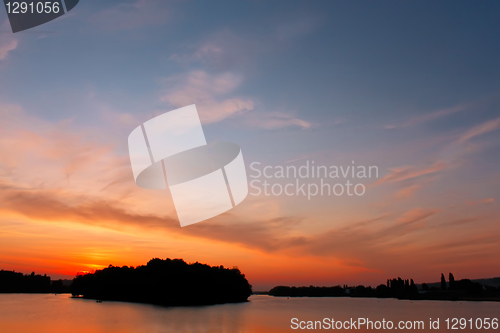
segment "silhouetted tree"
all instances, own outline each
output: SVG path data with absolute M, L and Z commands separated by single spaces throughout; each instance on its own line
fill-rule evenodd
M 376 297 L 382 297 L 380 298 L 389 297 L 389 290 L 390 292 L 389 284 L 389 280 L 387 280 L 387 285 L 382 284 L 378 286 L 377 285 L 376 292 Z
M 479 283 L 478 282 L 474 282 L 468 279 L 461 279 L 463 280 L 455 281 L 455 289 L 457 290 L 466 291 L 468 295 L 472 295 L 473 296 L 481 294 L 483 290 L 483 286 Z
M 455 288 L 455 280 L 453 275 L 450 271 L 449 276 L 449 288 L 450 290 L 454 290 Z
M 446 282 L 443 272 L 441 275 L 441 290 L 446 290 Z

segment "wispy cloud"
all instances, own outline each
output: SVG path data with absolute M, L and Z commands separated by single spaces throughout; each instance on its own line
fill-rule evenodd
M 96 26 L 100 29 L 113 30 L 117 30 L 132 29 L 150 25 L 156 25 L 165 23 L 166 21 L 170 19 L 170 12 L 167 1 L 155 0 L 138 0 L 132 3 L 120 3 L 109 8 L 100 11 L 89 17 L 89 21 L 91 24 Z
M 1 34 L 0 43 L 0 60 L 2 60 L 6 58 L 10 52 L 16 49 L 18 45 L 18 40 L 13 37 L 11 33 L 3 33 L 5 34 Z M 1 30 L 10 30 L 10 26 L 7 20 L 4 23 L 0 25 Z
M 262 128 L 271 130 L 272 129 L 287 127 L 298 127 L 304 129 L 309 129 L 312 125 L 311 123 L 297 117 L 293 113 L 275 112 L 255 112 L 250 114 L 245 115 L 244 123 L 249 126 Z
M 213 33 L 198 42 L 189 42 L 185 43 L 174 53 L 170 57 L 170 59 L 183 65 L 188 66 L 194 64 L 200 64 L 218 72 L 231 71 L 241 71 L 253 68 L 258 54 L 266 48 L 265 42 L 252 36 L 239 36 L 229 29 L 224 29 Z
M 193 63 L 202 64 L 214 70 L 221 71 L 228 71 L 235 70 L 248 72 L 255 68 L 257 62 L 260 57 L 271 54 L 278 54 L 287 50 L 294 40 L 304 37 L 316 30 L 323 22 L 324 15 L 317 13 L 306 13 L 302 12 L 289 15 L 281 22 L 274 22 L 274 27 L 270 34 L 245 33 L 245 35 L 239 34 L 227 28 L 216 31 L 196 42 L 186 42 L 175 52 L 170 57 L 171 60 L 178 62 L 184 65 L 189 65 Z
M 436 209 L 426 210 L 419 207 L 406 212 L 398 218 L 397 222 L 398 222 L 397 226 L 399 226 L 413 224 L 422 220 L 439 212 L 440 211 Z
M 278 217 L 275 212 L 267 215 L 265 207 L 257 206 L 261 214 L 253 214 L 254 221 L 227 213 L 217 218 L 189 228 L 180 228 L 173 205 L 167 191 L 143 190 L 135 186 L 127 156 L 118 155 L 111 145 L 100 142 L 84 129 L 76 130 L 66 122 L 52 124 L 28 115 L 20 107 L 3 105 L 0 109 L 3 122 L 0 126 L 0 211 L 2 218 L 13 217 L 48 223 L 82 224 L 126 232 L 131 228 L 152 229 L 182 237 L 194 237 L 214 241 L 234 244 L 263 251 L 275 251 L 300 242 L 301 238 L 287 234 L 302 219 L 295 217 Z M 218 84 L 212 89 L 222 92 L 232 88 L 225 80 L 217 80 Z
M 449 108 L 440 109 L 430 113 L 415 116 L 406 121 L 399 123 L 386 125 L 385 128 L 387 129 L 406 128 L 415 126 L 431 121 L 445 117 L 467 109 L 469 105 L 460 104 L 453 107 Z
M 396 198 L 409 198 L 413 196 L 422 186 L 421 184 L 413 184 L 403 188 L 396 193 Z
M 495 203 L 495 198 L 491 197 L 490 198 L 486 198 L 475 200 L 468 201 L 467 200 L 466 205 L 470 206 L 474 206 L 486 204 L 491 204 Z
M 247 126 L 268 129 L 273 129 L 293 126 L 306 129 L 311 127 L 311 123 L 297 117 L 293 113 L 277 112 L 266 112 L 261 109 L 253 111 L 256 107 L 256 102 L 251 98 L 240 96 L 233 93 L 239 88 L 243 81 L 243 75 L 228 72 L 217 74 L 210 74 L 205 71 L 198 70 L 187 73 L 170 77 L 164 80 L 164 89 L 161 95 L 160 100 L 168 103 L 174 107 L 181 107 L 192 104 L 196 104 L 202 122 L 207 124 L 221 121 L 228 118 L 244 114 L 244 117 L 239 117 L 239 122 Z
M 201 65 L 219 74 L 209 74 L 205 71 L 192 71 L 186 74 L 174 76 L 167 80 L 167 88 L 162 97 L 162 101 L 167 101 L 176 106 L 183 106 L 196 102 L 204 122 L 213 123 L 235 115 L 245 115 L 237 119 L 246 126 L 268 129 L 269 130 L 286 127 L 297 127 L 305 129 L 312 127 L 311 123 L 296 116 L 294 112 L 278 111 L 279 110 L 267 111 L 265 106 L 249 97 L 233 96 L 228 95 L 238 88 L 244 79 L 244 74 L 235 73 L 247 73 L 256 63 L 259 57 L 270 52 L 281 52 L 285 45 L 293 38 L 306 35 L 316 29 L 319 23 L 319 15 L 299 15 L 298 19 L 281 24 L 277 24 L 275 33 L 267 35 L 249 35 L 241 36 L 228 29 L 219 30 L 198 42 L 192 43 L 186 43 L 180 47 L 180 51 L 172 54 L 170 59 L 188 67 L 193 64 Z M 222 82 L 227 89 L 219 89 Z
M 61 121 L 54 124 L 26 114 L 19 106 L 0 104 L 0 116 L 2 120 L 0 124 L 0 183 L 7 184 L 11 187 L 21 188 L 32 191 L 44 190 L 65 193 L 67 200 L 77 200 L 78 195 L 97 198 L 122 198 L 126 202 L 125 196 L 134 197 L 134 193 L 138 193 L 129 170 L 130 166 L 128 157 L 117 154 L 114 148 L 114 143 L 100 140 L 92 129 L 76 128 L 68 121 Z M 121 182 L 103 193 L 99 191 L 108 184 L 121 180 L 126 176 L 130 177 L 126 183 Z M 140 203 L 141 198 L 136 198 Z M 70 196 L 67 191 L 71 192 Z
M 79 223 L 123 231 L 140 228 L 145 230 L 150 229 L 208 240 L 235 244 L 252 249 L 268 252 L 294 253 L 302 250 L 303 255 L 326 256 L 342 255 L 360 246 L 368 247 L 414 231 L 422 227 L 421 221 L 437 213 L 437 210 L 426 210 L 418 208 L 406 212 L 393 221 L 385 217 L 367 222 L 308 236 L 294 234 L 294 230 L 301 222 L 302 218 L 283 217 L 273 218 L 263 221 L 245 221 L 229 213 L 217 218 L 185 228 L 180 228 L 176 219 L 165 215 L 133 212 L 128 209 L 119 201 L 97 199 L 90 196 L 79 196 L 67 191 L 44 189 L 32 190 L 5 190 L 1 197 L 0 212 L 5 216 L 23 216 L 35 221 L 75 223 Z
M 458 135 L 453 135 L 453 140 L 442 148 L 437 155 L 430 159 L 430 162 L 420 166 L 404 166 L 390 169 L 388 174 L 374 184 L 379 185 L 386 183 L 395 183 L 403 186 L 396 194 L 396 198 L 407 198 L 411 197 L 428 183 L 437 179 L 438 175 L 444 171 L 458 167 L 463 164 L 462 160 L 472 153 L 476 152 L 481 148 L 481 144 L 470 143 L 473 139 L 496 130 L 500 129 L 500 118 L 496 118 L 475 126 Z M 439 116 L 450 114 L 462 110 L 461 106 L 451 109 L 440 111 Z M 433 116 L 427 119 L 435 119 Z
M 496 118 L 498 119 L 493 119 L 481 124 L 474 127 L 462 134 L 456 142 L 462 144 L 476 137 L 496 130 L 500 128 L 500 118 Z
M 16 49 L 17 47 L 17 40 L 13 39 L 5 39 L 7 40 L 6 42 L 3 38 L 1 41 L 0 39 L 0 60 L 2 60 L 6 58 L 9 52 Z
M 236 217 L 230 214 L 186 228 L 181 229 L 176 218 L 165 215 L 132 212 L 128 209 L 118 200 L 113 201 L 89 196 L 81 196 L 75 197 L 73 193 L 67 191 L 43 189 L 36 190 L 13 190 L 5 191 L 1 196 L 0 212 L 5 216 L 22 216 L 35 221 L 52 222 L 78 223 L 123 231 L 130 231 L 139 228 L 144 230 L 153 229 L 159 232 L 174 233 L 182 237 L 193 237 L 234 244 L 267 252 L 272 252 L 302 244 L 305 237 L 289 235 L 289 231 L 300 222 L 299 218 L 284 217 L 271 219 L 263 221 L 246 222 L 237 217 L 239 223 L 224 223 L 230 219 L 234 220 Z
M 239 97 L 225 97 L 230 93 L 234 91 L 242 82 L 242 76 L 232 73 L 225 73 L 217 75 L 212 75 L 204 71 L 192 71 L 188 73 L 168 78 L 165 81 L 166 88 L 161 97 L 162 101 L 167 102 L 176 107 L 180 107 L 192 104 L 196 104 L 200 115 L 201 121 L 205 123 L 212 123 L 217 122 L 236 114 L 254 109 L 254 103 L 252 99 Z
M 324 232 L 312 235 L 305 240 L 302 245 L 297 247 L 298 252 L 327 257 L 331 256 L 343 258 L 346 260 L 355 259 L 367 267 L 376 267 L 380 268 L 386 266 L 389 262 L 393 265 L 400 263 L 405 259 L 398 259 L 397 251 L 406 252 L 400 245 L 401 240 L 414 243 L 418 236 L 426 226 L 425 221 L 439 211 L 431 209 L 415 208 L 402 213 L 398 216 L 384 216 L 368 221 L 363 221 L 339 228 L 334 228 Z
M 440 171 L 444 170 L 446 167 L 446 163 L 442 161 L 437 161 L 431 165 L 418 168 L 418 167 L 407 166 L 398 168 L 392 168 L 388 174 L 377 182 L 377 184 L 387 183 L 406 182 L 410 182 L 419 178 L 435 174 Z

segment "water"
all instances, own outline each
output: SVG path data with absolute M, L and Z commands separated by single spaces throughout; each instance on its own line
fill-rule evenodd
M 69 333 L 91 332 L 114 333 L 143 332 L 147 333 L 182 332 L 199 333 L 250 332 L 266 333 L 275 332 L 296 332 L 301 330 L 291 330 L 291 318 L 307 321 L 322 320 L 326 317 L 344 321 L 360 317 L 368 318 L 374 322 L 381 319 L 391 320 L 397 325 L 400 320 L 407 321 L 423 320 L 425 327 L 421 332 L 447 332 L 445 318 L 500 318 L 500 303 L 491 302 L 402 301 L 391 299 L 315 298 L 277 298 L 259 295 L 252 296 L 247 303 L 194 307 L 178 307 L 166 308 L 150 305 L 114 302 L 97 303 L 91 300 L 71 299 L 67 295 L 37 294 L 0 294 L 0 332 L 13 333 Z M 429 330 L 429 317 L 435 320 L 440 317 L 440 329 Z M 500 332 L 500 328 L 496 330 L 487 330 Z M 376 331 L 391 331 L 381 329 Z M 461 331 L 471 331 L 469 328 Z

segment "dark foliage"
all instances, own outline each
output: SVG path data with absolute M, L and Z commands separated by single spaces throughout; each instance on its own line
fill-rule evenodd
M 449 288 L 450 290 L 454 290 L 456 288 L 454 276 L 450 271 L 449 276 Z
M 422 284 L 422 292 L 420 292 L 412 279 L 403 280 L 402 278 L 389 279 L 386 284 L 381 284 L 374 289 L 360 285 L 355 287 L 344 286 L 326 287 L 317 287 L 313 286 L 305 287 L 297 287 L 279 286 L 275 287 L 269 291 L 269 295 L 274 296 L 303 297 L 322 297 L 330 296 L 337 297 L 341 296 L 350 297 L 365 297 L 392 298 L 416 300 L 498 300 L 500 297 L 500 287 L 488 286 L 483 287 L 480 283 L 465 279 L 455 281 L 453 274 L 450 273 L 450 287 L 446 289 L 446 282 L 442 273 L 441 276 L 441 283 L 437 283 L 442 289 L 430 287 L 426 283 Z
M 342 286 L 326 287 L 317 287 L 313 286 L 305 287 L 293 287 L 281 286 L 275 287 L 269 291 L 269 295 L 276 296 L 281 296 L 298 297 L 302 296 L 315 297 L 341 296 L 358 297 L 381 297 L 379 298 L 391 297 L 411 299 L 418 297 L 418 289 L 412 280 L 403 280 L 399 278 L 397 279 L 387 280 L 387 285 L 380 285 L 374 289 L 370 286 L 366 287 L 362 285 L 359 285 L 355 287 Z
M 27 276 L 17 272 L 1 270 L 0 273 L 0 293 L 59 293 L 68 292 L 68 287 L 64 286 L 62 280 L 55 281 L 51 281 L 50 277 L 46 275 L 37 275 L 33 272 Z
M 454 289 L 457 290 L 465 291 L 470 295 L 479 295 L 481 294 L 483 290 L 483 286 L 479 283 L 478 282 L 474 282 L 468 279 L 461 279 L 463 280 L 455 281 L 454 284 Z
M 445 274 L 441 274 L 441 290 L 445 290 L 447 289 L 446 282 L 444 275 Z
M 211 266 L 199 263 L 187 264 L 183 259 L 168 259 L 164 260 L 156 258 L 151 260 L 145 266 L 131 267 L 117 267 L 111 266 L 93 273 L 77 276 L 71 286 L 72 295 L 81 295 L 86 298 L 105 300 L 124 301 L 157 304 L 162 305 L 199 305 L 238 302 L 244 302 L 252 294 L 252 289 L 245 277 L 237 268 L 229 269 L 222 266 Z
M 376 297 L 390 297 L 404 299 L 417 299 L 419 295 L 419 291 L 412 278 L 408 280 L 409 279 L 404 280 L 399 277 L 396 279 L 387 280 L 387 288 L 384 293 L 379 293 Z

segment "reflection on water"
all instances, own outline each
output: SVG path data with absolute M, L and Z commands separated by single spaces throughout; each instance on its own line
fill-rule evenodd
M 368 318 L 373 321 L 385 319 L 396 323 L 402 320 L 423 320 L 426 328 L 420 331 L 429 331 L 429 318 L 440 319 L 440 329 L 432 332 L 446 331 L 445 318 L 488 318 L 500 317 L 500 303 L 488 302 L 403 301 L 390 299 L 314 298 L 276 298 L 258 295 L 250 297 L 250 302 L 246 303 L 196 307 L 178 307 L 166 308 L 148 305 L 114 302 L 97 303 L 91 300 L 71 299 L 66 295 L 0 294 L 0 332 L 73 333 L 85 332 L 108 333 L 148 332 L 146 333 L 165 332 L 201 332 L 257 332 L 261 333 L 274 332 L 295 332 L 300 330 L 291 330 L 291 318 L 316 321 L 331 318 L 342 321 L 360 317 Z

